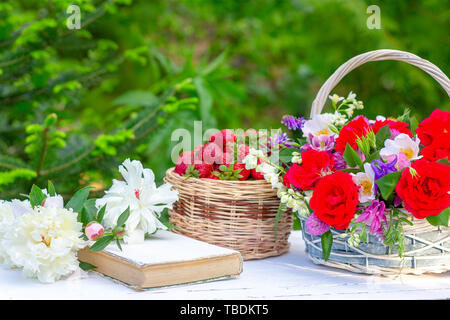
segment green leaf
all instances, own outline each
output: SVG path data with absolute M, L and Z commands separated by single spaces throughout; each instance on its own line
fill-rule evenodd
M 40 188 L 33 184 L 29 197 L 31 206 L 33 207 L 37 206 L 41 206 L 44 201 L 46 198 L 47 197 Z
M 79 261 L 79 265 L 82 270 L 87 271 L 92 270 L 96 268 L 97 268 L 97 267 L 89 263 L 81 261 L 80 259 Z
M 74 212 L 76 212 L 80 213 L 89 195 L 91 189 L 94 189 L 94 187 L 86 187 L 77 191 L 74 195 L 65 206 L 66 209 L 72 208 Z
M 347 144 L 343 155 L 346 162 L 349 167 L 353 168 L 358 166 L 358 167 L 362 168 L 362 163 L 361 159 L 358 154 L 350 145 L 351 144 Z
M 117 223 L 116 227 L 123 227 L 125 224 L 130 214 L 130 207 L 128 207 L 119 217 L 117 221 Z
M 450 165 L 450 162 L 448 158 L 444 158 L 437 161 L 437 162 L 442 164 L 449 165 Z
M 206 127 L 216 127 L 212 123 L 214 119 L 212 116 L 213 98 L 207 86 L 205 78 L 197 77 L 192 80 L 195 86 L 200 100 L 200 111 L 201 119 Z
M 321 235 L 321 243 L 323 254 L 323 258 L 326 262 L 328 260 L 330 255 L 333 241 L 333 237 L 331 231 L 329 230 Z
M 387 200 L 394 190 L 401 176 L 402 172 L 392 172 L 394 173 L 389 173 L 384 176 L 376 181 L 376 183 L 379 189 L 384 200 Z
M 141 90 L 133 90 L 125 93 L 117 98 L 113 101 L 113 105 L 117 106 L 122 105 L 139 106 L 146 107 L 150 107 L 158 105 L 159 99 L 152 93 L 147 91 Z
M 52 197 L 56 195 L 56 191 L 54 186 L 52 182 L 49 179 L 48 183 L 48 187 L 47 190 L 50 196 L 52 196 Z
M 97 199 L 90 199 L 85 201 L 81 210 L 80 215 L 80 223 L 81 221 L 85 227 L 88 223 L 89 223 L 95 220 L 95 212 L 96 214 L 95 201 Z
M 391 133 L 388 125 L 384 125 L 386 126 L 381 127 L 377 133 L 375 137 L 376 141 L 376 148 L 379 150 L 383 148 L 384 146 L 385 140 L 389 139 L 391 137 Z
M 99 211 L 97 215 L 96 221 L 99 223 L 102 223 L 103 219 L 106 209 L 106 203 Z
M 118 239 L 116 239 L 116 243 L 119 249 L 122 251 L 122 246 L 121 248 L 120 240 Z
M 200 71 L 200 74 L 204 76 L 212 72 L 218 68 L 221 64 L 223 64 L 227 56 L 227 50 L 225 50 L 219 55 L 210 63 L 204 68 Z
M 366 158 L 364 162 L 365 163 L 371 163 L 373 160 L 381 158 L 380 157 L 380 153 L 381 152 L 378 151 L 374 152 L 367 157 Z
M 107 235 L 102 237 L 93 244 L 88 250 L 91 251 L 100 251 L 104 249 L 110 243 L 115 239 L 115 236 L 113 235 Z
M 443 210 L 440 214 L 433 216 L 429 216 L 426 218 L 429 223 L 434 226 L 444 226 L 448 227 L 449 220 L 450 214 L 450 207 L 446 208 L 448 209 Z

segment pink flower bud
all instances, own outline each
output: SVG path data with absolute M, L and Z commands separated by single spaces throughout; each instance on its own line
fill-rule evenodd
M 104 232 L 104 228 L 100 223 L 93 221 L 88 224 L 85 229 L 85 234 L 89 240 L 93 240 L 95 241 L 100 238 L 103 234 Z

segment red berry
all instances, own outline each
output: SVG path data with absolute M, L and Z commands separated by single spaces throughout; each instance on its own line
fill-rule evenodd
M 210 136 L 209 142 L 213 142 L 223 149 L 221 150 L 226 150 L 227 146 L 227 143 L 231 142 L 232 143 L 236 142 L 237 138 L 234 134 L 232 130 L 228 129 L 224 129 Z
M 202 157 L 203 162 L 205 162 L 209 164 L 218 163 L 222 160 L 222 150 L 217 144 L 213 143 L 206 143 L 202 148 Z
M 211 172 L 212 171 L 213 171 L 214 166 L 211 164 L 210 164 L 203 162 L 204 163 L 196 164 L 194 165 L 194 169 L 198 171 L 199 175 L 199 178 L 206 178 L 210 176 Z
M 259 180 L 263 180 L 264 178 L 263 174 L 260 172 L 258 172 L 254 169 L 251 170 L 251 175 L 254 179 Z
M 182 153 L 178 157 L 175 168 L 175 172 L 181 175 L 184 175 L 189 165 L 194 163 L 194 152 L 192 151 L 186 151 Z
M 235 163 L 233 169 L 235 170 L 242 169 L 239 173 L 242 177 L 243 178 L 238 178 L 238 180 L 243 181 L 243 180 L 247 180 L 251 173 L 251 170 L 249 170 L 245 168 L 245 164 L 241 163 Z
M 238 149 L 237 160 L 238 162 L 242 162 L 247 155 L 248 155 L 250 151 L 250 147 L 244 144 L 240 144 L 239 146 L 238 144 Z

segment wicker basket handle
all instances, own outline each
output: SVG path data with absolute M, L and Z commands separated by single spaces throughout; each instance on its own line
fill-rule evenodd
M 430 62 L 415 55 L 404 51 L 385 49 L 381 49 L 364 53 L 354 57 L 343 64 L 334 72 L 322 86 L 312 104 L 311 117 L 314 115 L 320 114 L 328 97 L 333 89 L 345 75 L 357 67 L 367 62 L 386 60 L 396 60 L 403 61 L 420 68 L 433 77 L 444 89 L 450 97 L 450 83 L 449 79 L 440 69 Z

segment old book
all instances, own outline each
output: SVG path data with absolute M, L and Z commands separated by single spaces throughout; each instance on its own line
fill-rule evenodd
M 142 243 L 138 244 L 122 245 L 122 252 L 113 242 L 101 252 L 88 251 L 86 247 L 78 252 L 78 259 L 96 266 L 94 270 L 123 284 L 138 290 L 159 287 L 231 278 L 239 275 L 242 271 L 242 258 L 239 252 L 210 244 L 168 231 L 161 230 Z

